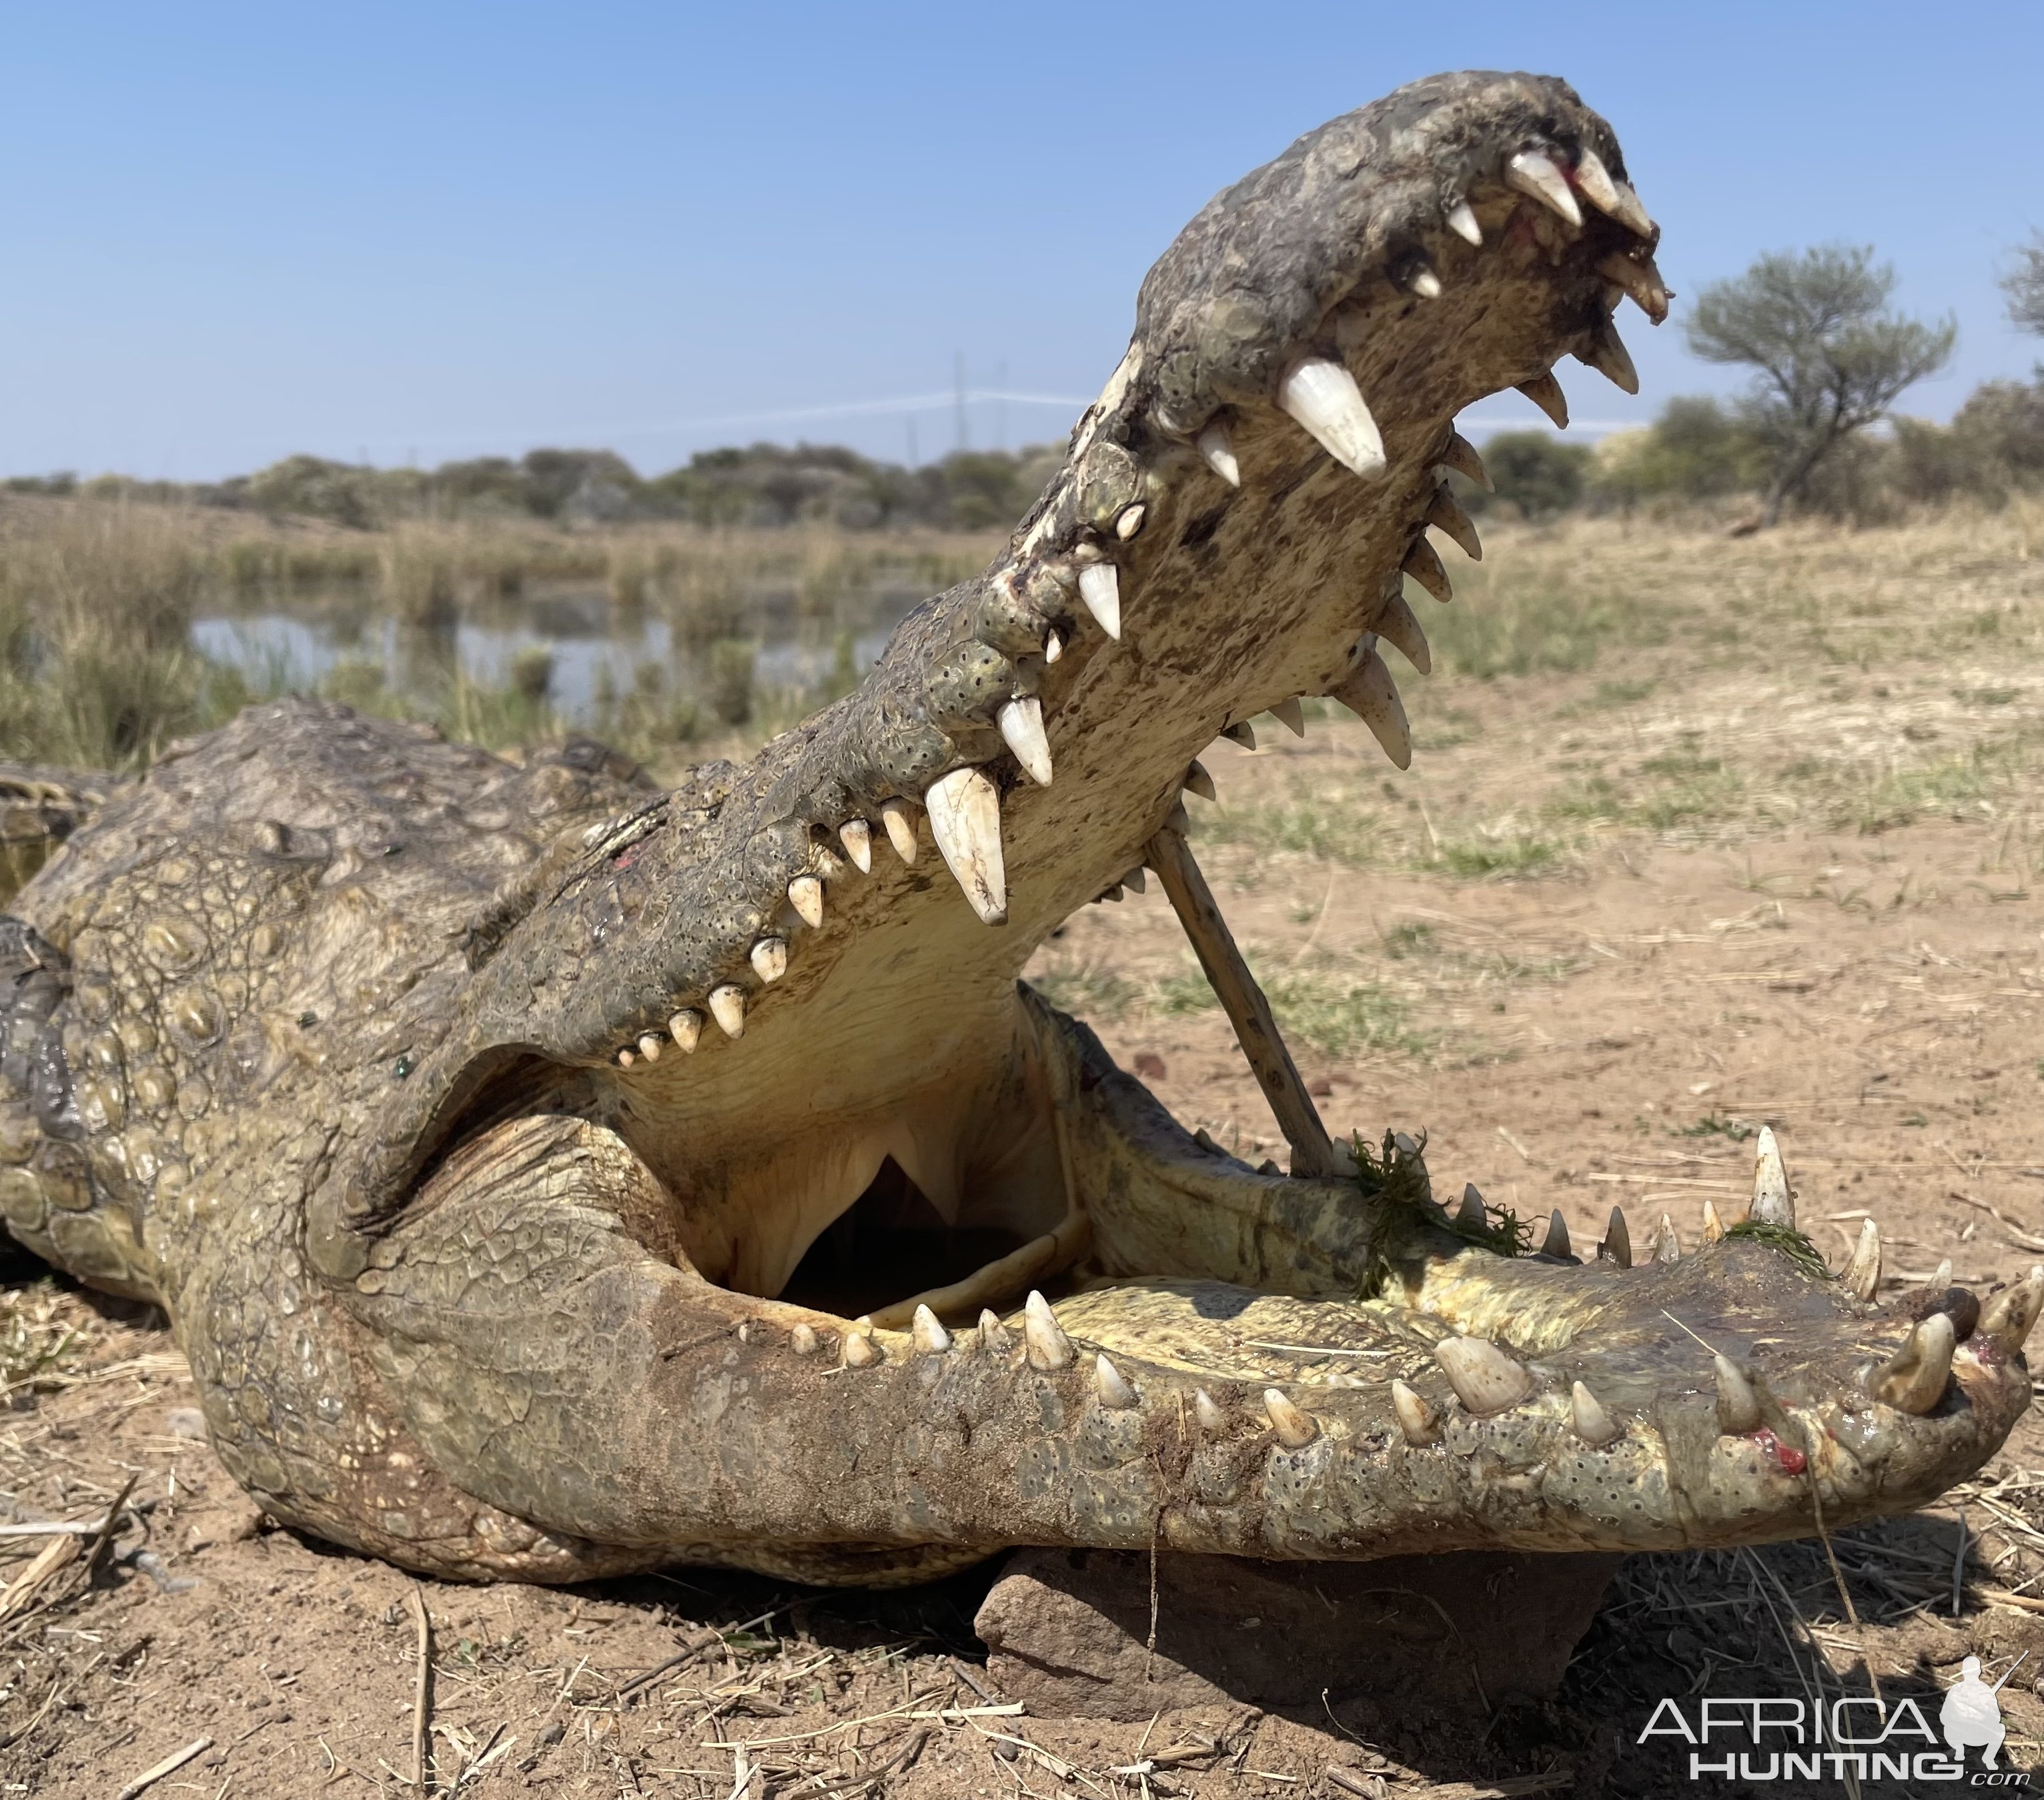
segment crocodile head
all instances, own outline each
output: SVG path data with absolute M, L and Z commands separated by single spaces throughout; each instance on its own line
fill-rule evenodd
M 1779 1156 L 1764 1137 L 1750 1213 L 1684 1254 L 1670 1234 L 1635 1259 L 1622 1221 L 1587 1263 L 1555 1226 L 1538 1252 L 1472 1193 L 1453 1211 L 1435 1201 L 1416 1144 L 1331 1144 L 1186 848 L 1181 794 L 1210 791 L 1198 752 L 1306 694 L 1349 705 L 1402 769 L 1410 747 L 1385 649 L 1425 671 L 1427 644 L 1404 586 L 1450 598 L 1428 526 L 1479 553 L 1441 471 L 1481 472 L 1452 421 L 1471 402 L 1515 387 L 1560 418 L 1562 356 L 1634 386 L 1612 313 L 1627 297 L 1657 323 L 1666 310 L 1649 223 L 1610 127 L 1557 79 L 1467 73 L 1423 81 L 1314 131 L 1207 206 L 1148 275 L 1128 352 L 1073 434 L 1066 464 L 993 567 L 912 613 L 858 690 L 737 767 L 719 764 L 597 826 L 470 944 L 476 971 L 409 1078 L 336 1133 L 304 1206 L 305 1256 L 440 1479 L 551 1534 L 548 1549 L 430 1551 L 326 1510 L 322 1528 L 427 1565 L 540 1576 L 587 1572 L 570 1543 L 642 1561 L 696 1556 L 838 1580 L 901 1579 L 1009 1544 L 1150 1546 L 1301 1559 L 1485 1547 L 1633 1549 L 1756 1541 L 1917 1505 L 1979 1466 L 2028 1401 L 2022 1352 L 2044 1275 L 1989 1298 L 1932 1290 L 1878 1310 L 1877 1243 L 1835 1278 L 1799 1235 Z M 1180 1129 L 1091 1037 L 1019 982 L 1031 954 L 1071 913 L 1147 867 L 1167 889 L 1293 1148 L 1289 1173 L 1251 1169 Z

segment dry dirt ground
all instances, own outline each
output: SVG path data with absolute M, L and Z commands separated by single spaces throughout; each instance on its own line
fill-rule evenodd
M 1424 1129 L 1437 1189 L 1470 1180 L 1526 1218 L 1560 1209 L 1580 1247 L 1623 1205 L 1639 1241 L 1664 1213 L 1693 1244 L 1701 1201 L 1739 1199 L 1760 1123 L 1778 1132 L 1810 1234 L 1840 1263 L 1865 1215 L 1881 1223 L 1895 1288 L 1950 1258 L 1963 1283 L 2006 1282 L 2044 1252 L 2044 586 L 2029 552 L 2044 515 L 2037 509 L 1852 537 L 1803 527 L 1754 544 L 1612 523 L 1502 533 L 1451 610 L 1428 609 L 1439 672 L 1405 682 L 1420 755 L 1400 777 L 1354 723 L 1314 719 L 1303 742 L 1261 721 L 1264 749 L 1211 753 L 1220 805 L 1193 803 L 1201 856 L 1335 1128 Z M 1027 1717 L 990 1687 L 970 1622 L 990 1571 L 889 1596 L 840 1595 L 700 1571 L 559 1592 L 428 1584 L 271 1528 L 236 1492 L 203 1443 L 181 1360 L 153 1313 L 52 1286 L 21 1270 L 10 1297 L 11 1412 L 0 1425 L 0 1510 L 19 1520 L 96 1520 L 129 1483 L 141 1519 L 39 1576 L 40 1539 L 0 1540 L 0 1792 L 101 1799 L 201 1737 L 210 1744 L 148 1791 L 218 1799 L 404 1789 L 413 1778 L 420 1597 L 430 1618 L 432 1788 L 440 1794 L 1105 1797 L 1694 1792 L 1675 1749 L 1635 1740 L 1661 1695 L 1913 1696 L 1929 1715 L 1969 1653 L 1996 1679 L 2028 1652 L 2001 1695 L 2018 1768 L 2044 1758 L 2044 1431 L 2033 1412 L 1981 1476 L 1926 1514 L 1840 1534 L 1834 1544 L 1629 1560 L 1552 1706 L 1508 1706 L 1450 1740 L 1334 1701 L 1295 1718 L 1224 1706 L 1128 1725 Z M 1282 1148 L 1156 888 L 1085 912 L 1044 952 L 1035 972 L 1178 1113 L 1254 1160 Z

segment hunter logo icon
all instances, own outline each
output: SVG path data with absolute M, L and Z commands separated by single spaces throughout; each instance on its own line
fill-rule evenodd
M 1968 1656 L 1963 1660 L 1960 1680 L 1947 1692 L 1940 1712 L 1940 1730 L 1955 1760 L 1963 1763 L 1969 1748 L 1981 1748 L 1984 1768 L 1995 1769 L 2005 1735 L 1998 1697 L 2000 1690 L 2027 1656 L 2027 1652 L 1991 1687 L 1981 1679 L 1981 1662 L 1977 1656 Z

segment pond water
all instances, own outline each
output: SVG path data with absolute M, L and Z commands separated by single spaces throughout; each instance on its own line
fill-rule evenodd
M 192 627 L 193 645 L 211 660 L 239 669 L 259 689 L 309 690 L 350 667 L 394 691 L 427 702 L 457 675 L 492 688 L 509 683 L 521 656 L 540 651 L 551 659 L 551 702 L 565 720 L 581 726 L 594 725 L 605 698 L 646 690 L 700 698 L 709 688 L 713 646 L 678 633 L 657 604 L 619 608 L 599 584 L 536 584 L 524 594 L 463 604 L 445 621 L 425 626 L 400 621 L 379 604 L 374 588 L 348 584 L 269 590 L 252 597 L 219 596 L 201 610 Z M 878 657 L 894 625 L 925 594 L 891 583 L 844 595 L 824 617 L 798 616 L 793 608 L 766 602 L 747 610 L 755 688 L 811 692 L 824 684 L 847 656 L 861 673 Z

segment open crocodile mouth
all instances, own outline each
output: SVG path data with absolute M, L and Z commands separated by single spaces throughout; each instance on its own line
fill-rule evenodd
M 1765 1139 L 1751 1211 L 1684 1250 L 1669 1227 L 1636 1259 L 1621 1221 L 1586 1265 L 1556 1224 L 1537 1253 L 1470 1196 L 1453 1213 L 1435 1202 L 1413 1147 L 1358 1157 L 1328 1141 L 1186 846 L 1181 794 L 1212 793 L 1199 750 L 1312 694 L 1349 706 L 1403 769 L 1411 746 L 1385 648 L 1425 672 L 1429 656 L 1405 582 L 1446 602 L 1450 585 L 1427 529 L 1481 552 L 1441 471 L 1482 472 L 1451 421 L 1475 400 L 1512 387 L 1566 422 L 1553 364 L 1565 353 L 1634 390 L 1612 313 L 1628 297 L 1658 323 L 1667 310 L 1648 221 L 1609 128 L 1557 80 L 1484 75 L 1436 77 L 1322 128 L 1208 205 L 1150 273 L 1128 354 L 1074 433 L 1066 465 L 993 567 L 912 613 L 858 691 L 768 746 L 600 829 L 482 963 L 453 1029 L 406 1086 L 369 1153 L 313 1196 L 307 1243 L 316 1266 L 408 1342 L 452 1341 L 406 1271 L 455 1198 L 514 1233 L 518 1207 L 567 1193 L 623 1229 L 600 1311 L 617 1345 L 643 1347 L 638 1403 L 591 1406 L 631 1447 L 615 1513 L 585 1495 L 552 1524 L 612 1543 L 660 1533 L 762 1566 L 788 1566 L 792 1547 L 1097 1544 L 1351 1558 L 1463 1545 L 1627 1548 L 1754 1540 L 1919 1503 L 1991 1455 L 2028 1398 L 2020 1348 L 2044 1294 L 2044 1271 L 1983 1304 L 1959 1290 L 1914 1295 L 1903 1316 L 1877 1312 L 1877 1242 L 1835 1279 L 1800 1237 L 1779 1156 Z M 1147 868 L 1164 883 L 1293 1148 L 1289 1174 L 1260 1173 L 1188 1135 L 1076 1025 L 1017 983 L 1031 952 L 1072 912 Z M 487 1498 L 490 1463 L 422 1429 Z M 763 1494 L 762 1459 L 804 1478 Z

